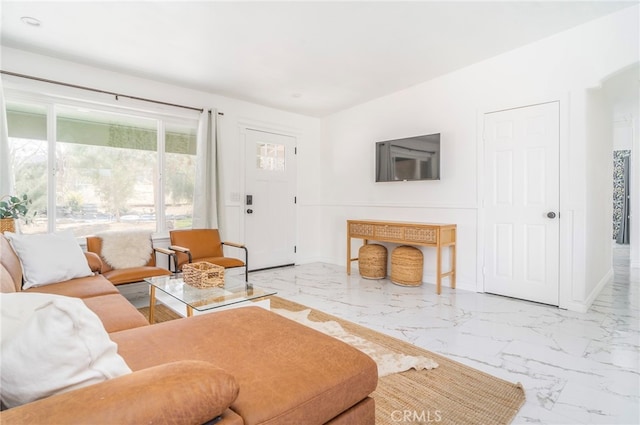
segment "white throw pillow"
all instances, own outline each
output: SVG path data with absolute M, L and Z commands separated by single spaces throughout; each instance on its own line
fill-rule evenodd
M 5 236 L 10 242 L 21 262 L 24 278 L 23 289 L 55 283 L 75 278 L 88 276 L 92 274 L 86 258 L 80 246 L 71 231 L 65 231 L 57 233 L 25 235 L 6 232 Z
M 100 320 L 80 299 L 56 295 L 32 293 L 10 293 L 0 295 L 2 322 L 0 366 L 2 371 L 0 393 L 2 404 L 9 408 L 60 393 L 101 382 L 132 372 L 117 351 L 117 345 L 111 341 Z

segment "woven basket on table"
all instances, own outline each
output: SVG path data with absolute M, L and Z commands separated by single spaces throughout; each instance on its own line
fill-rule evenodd
M 384 246 L 377 244 L 366 244 L 360 247 L 358 255 L 358 266 L 360 275 L 364 278 L 373 279 L 384 279 L 387 275 L 387 250 Z
M 206 262 L 197 262 L 183 265 L 183 279 L 186 284 L 198 288 L 224 287 L 224 267 Z
M 15 232 L 15 219 L 11 218 L 3 218 L 5 219 L 0 219 L 0 233 L 3 233 L 7 231 L 10 232 Z
M 422 284 L 423 270 L 423 255 L 422 251 L 414 247 L 404 245 L 396 248 L 392 251 L 391 264 L 391 275 L 390 279 L 394 283 L 405 286 L 419 286 Z

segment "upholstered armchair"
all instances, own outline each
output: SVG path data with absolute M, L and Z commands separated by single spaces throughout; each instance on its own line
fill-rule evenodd
M 245 267 L 245 281 L 248 281 L 248 250 L 244 245 L 231 242 L 222 242 L 219 233 L 218 229 L 186 229 L 184 230 L 174 230 L 170 231 L 170 244 L 169 249 L 175 252 L 174 261 L 174 271 L 181 271 L 183 264 L 204 261 L 227 268 Z M 225 246 L 233 247 L 244 250 L 244 261 L 238 258 L 225 256 L 223 248 Z
M 171 256 L 172 252 L 158 248 L 153 248 L 149 233 L 131 231 L 133 232 L 110 232 L 95 236 L 86 237 L 87 251 L 97 254 L 102 262 L 99 272 L 106 278 L 115 285 L 138 282 L 150 277 L 170 275 L 172 271 L 156 266 L 155 254 L 159 251 Z

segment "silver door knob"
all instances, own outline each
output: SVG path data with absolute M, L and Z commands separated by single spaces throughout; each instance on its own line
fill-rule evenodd
M 550 219 L 554 219 L 556 217 L 556 213 L 554 212 L 549 212 L 548 211 L 547 216 Z

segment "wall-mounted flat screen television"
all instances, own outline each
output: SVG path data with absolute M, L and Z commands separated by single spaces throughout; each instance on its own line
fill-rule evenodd
M 426 180 L 440 180 L 440 133 L 393 140 L 376 142 L 376 182 Z

